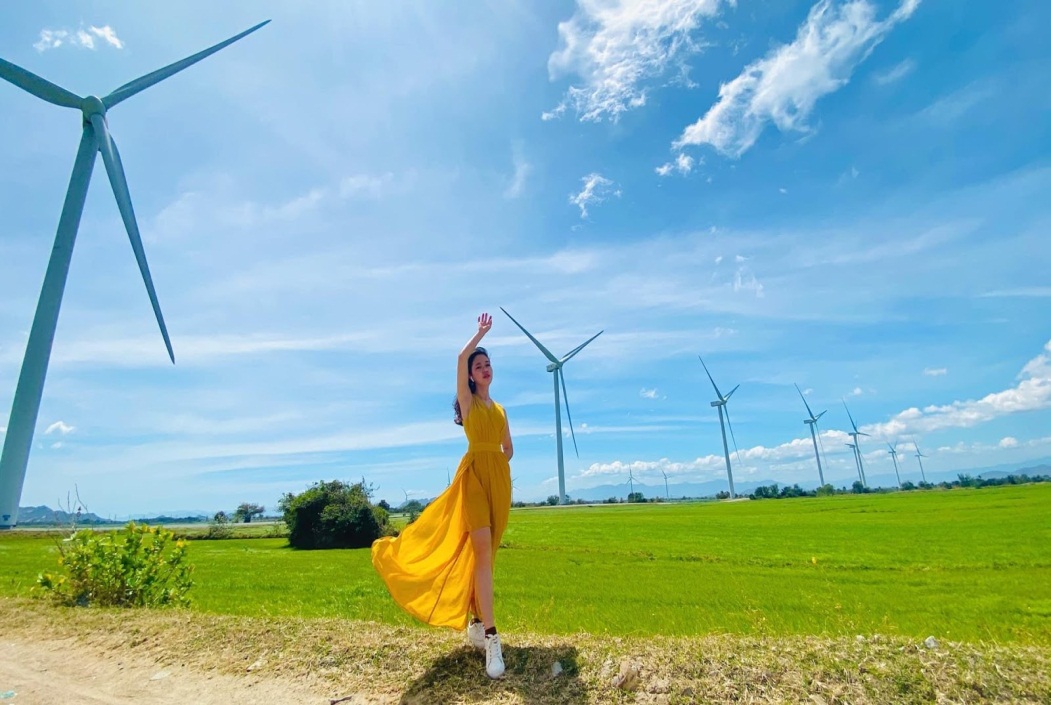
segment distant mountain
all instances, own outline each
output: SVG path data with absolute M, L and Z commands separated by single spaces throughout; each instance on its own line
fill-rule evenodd
M 70 526 L 75 518 L 77 525 L 99 525 L 115 523 L 88 512 L 77 517 L 62 510 L 54 510 L 46 506 L 42 505 L 34 507 L 19 507 L 18 525 L 51 526 Z

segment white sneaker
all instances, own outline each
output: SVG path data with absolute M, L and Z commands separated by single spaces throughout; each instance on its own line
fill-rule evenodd
M 486 642 L 485 635 L 485 628 L 483 622 L 471 622 L 466 629 L 468 641 L 473 647 L 480 650 L 485 649 Z
M 499 679 L 504 675 L 505 667 L 500 640 L 498 634 L 485 636 L 486 666 L 486 674 L 492 679 Z

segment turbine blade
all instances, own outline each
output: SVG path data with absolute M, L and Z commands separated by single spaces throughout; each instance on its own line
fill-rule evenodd
M 145 75 L 119 87 L 102 99 L 103 104 L 109 109 L 140 92 L 211 55 L 266 25 L 271 21 L 267 20 L 233 37 L 191 56 Z
M 806 401 L 804 396 L 797 384 L 794 384 L 795 387 L 806 407 L 811 419 L 815 419 L 814 415 L 811 409 Z
M 560 367 L 556 372 L 559 376 L 561 383 L 563 394 L 563 399 L 566 409 L 568 422 L 570 429 L 576 455 L 579 459 L 579 453 L 575 437 L 568 398 L 564 377 L 564 373 Z
M 506 314 L 540 350 L 552 363 L 558 364 L 559 360 L 530 333 L 515 319 L 502 307 L 499 308 Z
M 735 438 L 729 413 L 728 406 L 724 404 L 724 411 L 726 415 L 727 425 L 730 431 L 737 458 L 738 463 L 740 463 L 740 459 L 739 450 Z
M 61 107 L 81 109 L 82 98 L 65 89 L 42 78 L 31 72 L 1 58 L 0 59 L 0 77 L 18 87 L 45 101 Z
M 706 366 L 706 365 L 700 355 L 698 356 L 713 386 L 720 400 L 724 400 L 723 396 L 719 390 Z
M 174 354 L 153 284 L 134 213 L 126 178 L 117 148 L 108 131 L 104 118 L 98 114 L 92 114 L 91 123 L 95 131 L 96 140 L 123 220 L 158 323 L 171 361 L 174 363 Z
M 816 417 L 812 417 L 815 422 L 821 418 L 826 412 L 827 414 L 827 410 L 820 412 Z
M 564 356 L 561 360 L 562 363 L 565 363 L 581 351 L 591 342 L 605 331 L 601 331 L 596 334 L 579 346 L 575 348 Z
M 849 418 L 853 429 L 856 434 L 858 430 L 857 427 L 849 411 L 849 409 L 844 400 L 843 404 L 848 414 L 848 418 Z
M 737 385 L 728 393 L 724 399 L 724 401 L 727 401 L 740 386 L 741 385 Z

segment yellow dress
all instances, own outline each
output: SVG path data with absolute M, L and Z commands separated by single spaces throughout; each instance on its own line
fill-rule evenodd
M 493 561 L 508 521 L 511 499 L 510 465 L 501 447 L 507 425 L 504 408 L 495 402 L 488 407 L 476 395 L 463 423 L 469 444 L 450 486 L 427 506 L 415 521 L 404 529 L 398 537 L 379 539 L 372 544 L 372 562 L 396 602 L 410 614 L 429 625 L 457 629 L 465 628 L 470 613 L 479 614 L 473 591 L 475 559 L 468 532 L 487 526 L 491 528 Z

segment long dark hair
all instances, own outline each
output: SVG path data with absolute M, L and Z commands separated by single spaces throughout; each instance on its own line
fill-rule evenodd
M 489 355 L 486 349 L 482 347 L 477 347 L 470 355 L 467 362 L 468 385 L 472 395 L 476 393 L 476 383 L 470 377 L 471 369 L 475 358 L 480 355 L 484 355 L 489 359 Z M 463 425 L 463 420 L 459 400 L 457 397 L 454 401 L 453 406 L 455 412 L 454 421 L 457 425 Z

